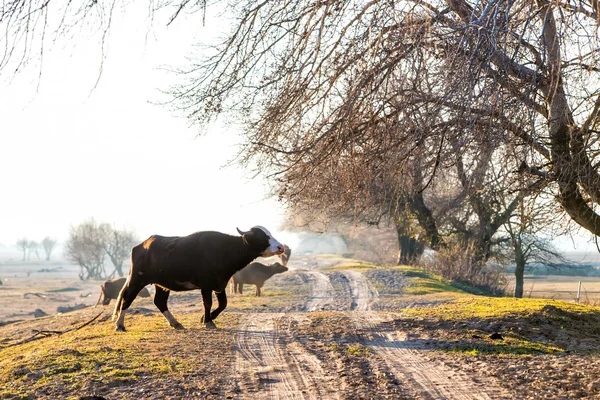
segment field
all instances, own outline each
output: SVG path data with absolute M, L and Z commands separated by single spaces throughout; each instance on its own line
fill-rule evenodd
M 48 266 L 0 265 L 0 302 L 2 309 L 0 332 L 0 399 L 76 399 L 93 395 L 106 399 L 222 399 L 287 398 L 298 399 L 534 399 L 565 398 L 592 399 L 600 397 L 600 308 L 549 299 L 492 298 L 465 293 L 440 278 L 413 267 L 386 267 L 333 256 L 297 256 L 290 261 L 290 271 L 272 277 L 263 288 L 263 297 L 255 297 L 249 286 L 243 295 L 230 295 L 228 308 L 216 321 L 218 329 L 206 329 L 200 321 L 202 310 L 199 292 L 174 293 L 169 301 L 170 309 L 187 329 L 174 331 L 148 298 L 136 299 L 126 319 L 127 333 L 116 333 L 110 318 L 113 306 L 92 308 L 97 299 L 99 282 L 80 282 L 72 265 L 54 265 L 52 271 L 40 271 Z M 72 312 L 56 313 L 57 306 L 87 305 Z M 34 318 L 33 310 L 41 309 L 49 315 Z
M 585 304 L 596 305 L 600 305 L 600 278 L 552 275 L 541 276 L 533 275 L 526 275 L 524 285 L 524 297 L 562 300 L 567 301 L 576 301 L 578 292 L 579 282 L 581 282 L 579 302 Z M 514 289 L 514 275 L 509 278 L 509 286 L 512 292 Z

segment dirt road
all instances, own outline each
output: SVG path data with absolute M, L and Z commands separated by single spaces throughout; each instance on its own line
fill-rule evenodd
M 476 382 L 461 371 L 449 367 L 428 357 L 427 347 L 423 342 L 407 340 L 403 332 L 390 329 L 384 314 L 369 311 L 369 304 L 378 296 L 362 273 L 354 271 L 340 271 L 325 273 L 315 270 L 304 270 L 296 272 L 303 275 L 303 280 L 310 285 L 310 296 L 306 299 L 305 310 L 309 312 L 323 310 L 343 310 L 349 316 L 362 343 L 373 355 L 374 361 L 381 364 L 380 369 L 388 371 L 410 397 L 421 399 L 458 399 L 463 400 L 508 399 L 513 398 L 490 379 Z M 340 383 L 334 374 L 328 374 L 322 360 L 310 352 L 300 338 L 294 338 L 293 326 L 306 318 L 306 313 L 254 313 L 246 315 L 237 334 L 236 373 L 239 390 L 239 398 L 298 399 L 348 398 L 346 394 L 339 392 Z M 335 281 L 332 285 L 331 276 Z
M 236 375 L 238 382 L 239 399 L 259 397 L 263 399 L 308 399 L 339 398 L 335 387 L 323 369 L 319 360 L 313 355 L 307 352 L 299 341 L 285 340 L 292 337 L 292 329 L 295 322 L 303 316 L 297 314 L 264 313 L 260 314 L 251 314 L 245 317 L 240 326 L 240 330 L 236 339 L 237 348 L 236 359 Z

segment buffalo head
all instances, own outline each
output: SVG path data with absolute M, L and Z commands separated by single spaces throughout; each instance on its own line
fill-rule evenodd
M 274 238 L 268 230 L 261 226 L 256 226 L 247 231 L 242 231 L 238 228 L 236 228 L 238 232 L 250 246 L 261 250 L 260 257 L 268 257 L 282 254 L 284 251 L 284 246 Z

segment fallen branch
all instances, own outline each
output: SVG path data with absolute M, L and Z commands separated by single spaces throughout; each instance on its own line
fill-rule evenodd
M 44 299 L 48 297 L 48 295 L 46 294 L 36 293 L 28 292 L 23 294 L 24 298 L 27 298 L 29 294 L 30 295 L 34 295 L 41 298 L 45 298 Z
M 104 312 L 104 310 L 97 315 L 88 321 L 76 327 L 73 327 L 62 331 L 44 330 L 33 330 L 34 334 L 28 338 L 22 340 L 14 343 L 3 346 L 0 348 L 6 348 L 26 343 L 39 339 L 47 337 L 55 334 L 57 335 L 61 335 L 65 333 L 78 330 L 90 324 L 100 317 Z

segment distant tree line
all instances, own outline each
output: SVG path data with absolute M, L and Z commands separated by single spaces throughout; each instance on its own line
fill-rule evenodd
M 97 222 L 92 218 L 80 224 L 71 228 L 68 240 L 65 245 L 64 253 L 66 258 L 76 263 L 80 268 L 79 276 L 81 280 L 96 279 L 110 279 L 116 275 L 123 277 L 123 263 L 129 257 L 131 248 L 137 243 L 135 232 L 125 229 L 119 230 L 107 223 Z M 105 260 L 109 259 L 113 267 L 111 272 L 107 273 Z
M 16 243 L 17 247 L 23 252 L 23 261 L 29 261 L 31 258 L 31 253 L 35 254 L 38 259 L 40 259 L 40 248 L 44 251 L 46 261 L 49 261 L 53 251 L 57 243 L 56 239 L 47 236 L 40 242 L 30 240 L 26 237 L 20 238 Z

